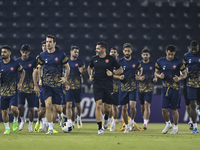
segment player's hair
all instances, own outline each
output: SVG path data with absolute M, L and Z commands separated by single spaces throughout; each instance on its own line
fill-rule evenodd
M 55 49 L 59 50 L 61 48 L 57 45 L 55 45 Z
M 11 47 L 7 45 L 4 45 L 0 48 L 2 49 L 6 49 L 10 51 L 11 51 Z
M 126 43 L 123 45 L 123 49 L 127 48 L 131 48 L 131 51 L 133 49 L 132 45 L 130 43 Z
M 54 43 L 55 41 L 56 43 L 56 39 L 55 36 L 51 35 L 47 35 L 46 38 L 52 38 Z
M 113 50 L 115 50 L 118 54 L 118 49 L 116 47 L 112 47 L 110 50 L 110 51 Z
M 31 51 L 30 45 L 26 44 L 24 44 L 23 46 L 22 44 L 21 50 L 24 51 Z
M 71 46 L 71 50 L 69 51 L 73 51 L 75 49 L 79 49 L 77 50 L 81 49 L 77 46 Z
M 149 55 L 151 51 L 147 48 L 143 48 L 145 49 L 142 49 L 142 54 L 145 53 L 149 53 Z
M 45 40 L 41 42 L 42 45 L 47 43 L 46 42 Z
M 100 45 L 102 49 L 103 48 L 107 49 L 107 47 L 108 45 L 103 41 L 99 41 L 101 42 L 97 42 L 97 45 Z
M 174 52 L 176 51 L 176 47 L 173 45 L 168 45 L 166 48 L 167 51 Z
M 195 47 L 199 46 L 199 44 L 196 40 L 192 40 L 194 41 L 191 41 L 190 45 L 191 47 Z

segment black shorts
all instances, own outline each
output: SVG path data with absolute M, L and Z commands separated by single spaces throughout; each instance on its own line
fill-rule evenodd
M 113 90 L 112 89 L 108 90 L 108 89 L 95 88 L 93 89 L 94 91 L 94 97 L 95 101 L 97 101 L 101 99 L 102 99 L 102 102 L 107 104 L 111 104 L 112 102 L 112 94 Z

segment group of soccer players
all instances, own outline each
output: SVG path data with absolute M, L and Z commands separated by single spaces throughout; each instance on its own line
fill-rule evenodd
M 191 118 L 193 133 L 198 133 L 196 120 L 197 116 L 197 102 L 200 98 L 200 79 L 199 75 L 200 69 L 200 60 L 199 45 L 197 41 L 192 41 L 190 45 L 190 51 L 184 55 L 183 61 L 175 57 L 176 48 L 173 44 L 166 47 L 166 57 L 158 59 L 156 63 L 150 61 L 150 49 L 143 49 L 141 53 L 142 60 L 140 61 L 132 56 L 133 49 L 130 43 L 123 44 L 123 52 L 124 56 L 118 62 L 117 58 L 119 54 L 116 48 L 111 48 L 109 55 L 107 52 L 107 44 L 102 41 L 97 43 L 96 48 L 96 55 L 93 56 L 87 69 L 89 80 L 93 82 L 93 89 L 96 106 L 95 114 L 98 127 L 98 134 L 104 134 L 103 130 L 107 129 L 109 124 L 111 124 L 110 131 L 115 131 L 115 124 L 118 114 L 118 105 L 122 105 L 122 116 L 125 123 L 125 129 L 124 134 L 135 130 L 134 120 L 136 113 L 136 102 L 138 94 L 141 106 L 141 110 L 144 121 L 143 128 L 147 130 L 150 114 L 150 107 L 153 97 L 153 87 L 158 78 L 163 81 L 163 85 L 161 98 L 162 102 L 162 115 L 167 124 L 161 133 L 166 134 L 172 127 L 169 115 L 168 108 L 172 109 L 174 125 L 171 134 L 178 134 L 178 125 L 179 115 L 177 110 L 180 106 L 180 80 L 187 79 L 187 98 L 189 102 L 187 106 L 190 108 L 189 114 Z M 56 46 L 56 38 L 51 35 L 47 35 L 46 39 L 42 44 L 43 52 L 36 58 L 30 57 L 31 47 L 27 44 L 22 45 L 20 52 L 22 56 L 15 60 L 11 59 L 11 48 L 7 45 L 2 46 L 1 51 L 2 61 L 0 62 L 1 88 L 1 103 L 2 117 L 5 126 L 5 130 L 4 134 L 10 134 L 8 111 L 11 104 L 11 110 L 14 117 L 13 124 L 13 131 L 17 130 L 22 131 L 27 120 L 25 120 L 23 107 L 27 99 L 29 110 L 29 120 L 28 131 L 33 132 L 46 131 L 46 134 L 58 133 L 53 128 L 58 113 L 61 126 L 63 122 L 63 113 L 67 116 L 67 121 L 74 127 L 76 118 L 78 128 L 82 128 L 81 113 L 81 98 L 83 78 L 86 74 L 86 68 L 84 62 L 78 58 L 79 54 L 79 47 L 72 46 L 70 52 L 70 57 L 68 58 L 65 53 Z M 38 107 L 38 120 L 33 131 L 34 107 Z M 130 126 L 128 118 L 128 106 L 130 106 Z M 22 119 L 18 128 L 18 115 Z M 102 111 L 104 114 L 104 123 L 102 126 Z M 77 109 L 77 119 L 76 117 L 75 106 Z M 113 117 L 113 121 L 111 123 L 111 117 Z

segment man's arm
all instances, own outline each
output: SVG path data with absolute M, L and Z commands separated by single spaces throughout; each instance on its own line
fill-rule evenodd
M 155 69 L 155 75 L 157 78 L 164 79 L 165 76 L 164 73 L 161 73 L 160 75 L 160 71 L 157 69 Z
M 64 73 L 62 75 L 64 76 L 62 76 L 60 81 L 59 82 L 63 83 L 61 84 L 66 84 L 67 82 L 67 78 L 69 75 L 70 71 L 70 67 L 68 63 L 67 63 L 63 65 L 63 69 Z
M 32 76 L 33 76 L 34 87 L 34 91 L 39 95 L 41 91 L 40 90 L 37 82 L 38 80 L 38 69 L 34 69 Z
M 123 68 L 120 66 L 121 67 L 116 70 L 113 70 L 113 71 L 115 75 L 119 75 L 123 73 Z
M 89 65 L 88 67 L 87 69 L 88 73 L 90 82 L 91 81 L 95 80 L 94 79 L 92 73 L 93 75 L 93 67 L 92 69 Z
M 182 72 L 181 70 L 182 75 L 179 76 L 179 77 L 175 75 L 175 77 L 173 77 L 173 79 L 175 82 L 179 82 L 181 80 L 185 79 L 187 77 L 187 73 L 185 68 Z
M 42 78 L 41 80 L 42 76 L 42 71 L 43 67 L 40 65 L 38 65 L 38 72 L 37 70 L 38 74 L 39 85 L 42 86 Z
M 22 70 L 21 74 L 20 72 L 20 79 L 18 83 L 18 90 L 21 90 L 23 81 L 24 81 L 25 75 L 25 70 Z

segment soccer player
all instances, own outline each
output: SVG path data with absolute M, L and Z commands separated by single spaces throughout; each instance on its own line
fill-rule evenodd
M 183 58 L 183 60 L 185 64 L 188 69 L 187 86 L 188 98 L 190 102 L 190 111 L 193 124 L 193 129 L 192 133 L 199 133 L 197 126 L 196 120 L 197 118 L 197 111 L 196 113 L 197 107 L 197 101 L 200 101 L 200 59 L 199 44 L 197 41 L 193 40 L 190 44 L 190 51 L 185 54 Z
M 143 73 L 141 77 L 139 77 L 139 91 L 138 93 L 139 99 L 141 106 L 141 111 L 144 119 L 143 128 L 144 129 L 146 130 L 148 125 L 150 114 L 150 107 L 153 96 L 153 87 L 154 83 L 152 82 L 157 82 L 157 77 L 154 77 L 155 65 L 155 63 L 151 62 L 150 59 L 150 50 L 145 48 L 142 51 L 141 57 L 143 58 L 141 62 L 141 67 L 143 71 Z
M 18 58 L 14 61 L 16 61 L 20 64 L 21 64 L 26 73 L 22 87 L 18 94 L 18 103 L 19 115 L 21 119 L 21 121 L 20 125 L 18 129 L 19 131 L 23 130 L 24 126 L 26 122 L 24 114 L 24 110 L 23 107 L 25 104 L 25 100 L 27 100 L 29 109 L 29 123 L 28 130 L 29 132 L 33 132 L 32 126 L 35 113 L 34 110 L 36 99 L 36 95 L 34 92 L 34 87 L 32 74 L 35 67 L 36 69 L 37 62 L 36 58 L 34 58 L 30 56 L 29 55 L 31 51 L 30 45 L 26 44 L 23 44 L 20 51 L 21 55 L 22 56 Z
M 128 130 L 134 131 L 134 120 L 136 113 L 136 106 L 137 88 L 137 83 L 138 77 L 140 77 L 142 73 L 141 65 L 139 61 L 131 56 L 132 52 L 132 45 L 129 43 L 125 43 L 123 46 L 123 51 L 124 57 L 119 60 L 119 62 L 123 69 L 123 79 L 122 77 L 120 81 L 119 92 L 119 101 L 121 106 L 122 104 L 122 116 L 124 120 L 125 124 L 125 129 L 124 133 L 128 133 L 130 131 Z M 128 111 L 127 113 L 128 108 L 128 104 L 130 104 L 130 117 L 131 117 L 130 122 L 130 126 L 129 128 L 128 121 Z
M 111 107 L 112 98 L 113 86 L 113 74 L 119 75 L 123 72 L 122 68 L 114 57 L 111 56 L 106 54 L 107 44 L 102 41 L 97 43 L 96 48 L 96 52 L 98 55 L 93 56 L 88 67 L 88 70 L 89 80 L 92 81 L 94 80 L 93 88 L 94 92 L 94 97 L 96 105 L 95 115 L 96 117 L 98 128 L 98 133 L 99 135 L 104 133 L 102 127 L 102 113 L 101 111 L 102 103 L 104 103 L 105 114 L 104 121 L 104 128 L 105 130 L 108 126 L 108 119 L 109 111 Z M 112 69 L 116 68 L 116 70 Z
M 63 99 L 63 94 L 62 85 L 66 82 L 70 69 L 68 63 L 68 58 L 64 52 L 60 50 L 55 49 L 56 42 L 56 38 L 55 37 L 51 35 L 47 35 L 46 40 L 46 42 L 47 50 L 39 55 L 38 62 L 38 71 L 40 74 L 42 67 L 43 69 L 43 75 L 39 74 L 39 83 L 42 84 L 41 91 L 43 93 L 41 93 L 44 99 L 46 108 L 46 115 L 49 127 L 49 131 L 45 134 L 53 134 L 53 123 L 55 119 L 55 117 L 53 117 L 53 107 L 59 114 L 62 112 L 62 108 L 61 103 Z M 62 76 L 63 72 L 63 69 L 65 73 L 64 77 Z
M 166 57 L 161 58 L 157 60 L 155 67 L 156 67 L 155 72 L 155 76 L 163 80 L 162 86 L 163 85 L 161 97 L 162 105 L 162 115 L 166 122 L 166 126 L 165 127 L 162 131 L 163 134 L 166 134 L 172 127 L 168 110 L 169 107 L 172 110 L 174 125 L 173 129 L 170 134 L 177 134 L 178 132 L 178 126 L 179 114 L 177 110 L 179 105 L 180 105 L 180 99 L 181 93 L 179 81 L 185 79 L 187 76 L 186 70 L 183 61 L 175 57 L 176 51 L 176 47 L 173 45 L 168 45 L 166 48 Z M 182 75 L 179 75 L 181 71 Z
M 112 101 L 111 110 L 110 108 L 108 122 L 111 123 L 110 132 L 111 131 L 115 131 L 115 123 L 118 115 L 118 111 L 119 99 L 118 100 L 119 94 L 119 80 L 120 76 L 117 75 L 113 75 L 113 90 L 112 99 L 113 97 Z M 117 58 L 119 55 L 117 50 L 115 47 L 111 48 L 110 53 L 111 57 L 112 55 L 117 61 Z M 111 122 L 111 119 L 113 115 L 113 121 Z
M 77 125 L 78 129 L 82 128 L 81 113 L 81 104 L 80 106 L 82 91 L 82 87 L 81 76 L 85 76 L 86 75 L 85 64 L 82 60 L 78 59 L 79 53 L 79 47 L 75 46 L 72 46 L 70 52 L 70 57 L 68 60 L 68 61 L 70 68 L 70 72 L 67 80 L 69 85 L 70 89 L 66 90 L 65 100 L 66 102 L 66 107 L 67 121 L 72 124 L 72 102 L 75 101 L 75 105 L 77 108 Z
M 9 113 L 9 105 L 11 105 L 11 110 L 14 117 L 13 124 L 13 131 L 16 131 L 18 128 L 18 113 L 19 115 L 18 106 L 17 93 L 17 89 L 20 90 L 22 89 L 22 84 L 25 76 L 25 72 L 23 68 L 19 63 L 14 60 L 10 58 L 11 54 L 11 50 L 10 46 L 6 45 L 5 45 L 1 47 L 1 56 L 3 60 L 0 63 L 1 83 L 1 102 L 2 118 L 4 122 L 5 127 L 5 131 L 4 134 L 8 134 L 10 133 L 9 120 L 8 111 Z M 18 83 L 18 81 L 18 72 L 20 72 L 20 78 Z

